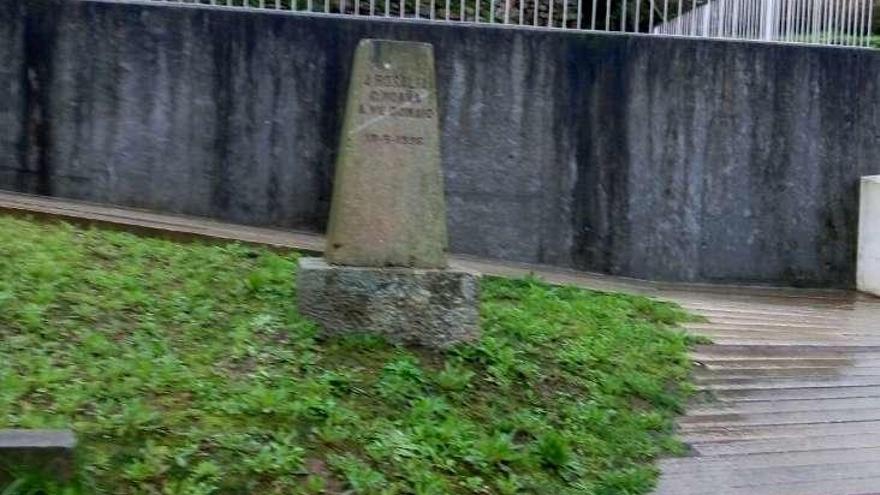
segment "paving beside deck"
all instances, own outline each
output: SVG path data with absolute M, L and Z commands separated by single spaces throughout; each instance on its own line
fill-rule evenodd
M 458 256 L 451 263 L 492 275 L 515 276 L 534 273 L 551 282 L 571 284 L 590 289 L 636 293 L 674 301 L 707 320 L 687 325 L 690 332 L 711 338 L 714 344 L 697 346 L 694 355 L 697 365 L 695 377 L 700 396 L 679 421 L 680 436 L 692 447 L 690 456 L 660 460 L 662 474 L 655 495 L 857 495 L 880 494 L 880 299 L 847 291 L 745 288 L 654 283 L 585 273 L 551 267 L 498 262 Z M 236 241 L 315 252 L 322 251 L 323 239 L 318 235 L 236 225 L 203 219 L 10 193 L 0 192 L 0 212 L 17 213 L 174 237 Z

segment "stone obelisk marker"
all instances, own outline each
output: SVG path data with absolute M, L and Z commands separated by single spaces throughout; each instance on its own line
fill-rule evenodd
M 327 334 L 370 332 L 382 334 L 393 341 L 441 348 L 478 337 L 477 275 L 447 268 L 447 239 L 445 204 L 440 156 L 433 50 L 429 44 L 363 39 L 356 50 L 341 138 L 324 259 L 306 258 L 299 263 L 298 298 L 300 311 L 318 322 Z
M 447 243 L 445 206 L 439 152 L 437 111 L 433 53 L 431 45 L 425 44 L 367 40 L 359 45 L 355 58 L 342 136 L 328 230 L 326 258 L 329 263 L 354 266 L 444 268 Z

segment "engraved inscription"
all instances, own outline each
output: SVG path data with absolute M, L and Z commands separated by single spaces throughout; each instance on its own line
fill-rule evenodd
M 398 135 L 388 134 L 366 133 L 365 136 L 367 142 L 375 143 L 396 144 L 419 146 L 424 145 L 424 138 L 420 136 Z
M 429 86 L 427 78 L 423 76 L 414 76 L 392 71 L 385 71 L 375 68 L 362 79 L 365 87 L 357 107 L 357 113 L 368 118 L 385 117 L 409 119 L 432 119 L 436 117 L 436 112 L 429 97 Z M 378 144 L 410 146 L 425 146 L 425 137 L 414 134 L 367 132 L 362 135 L 367 143 Z

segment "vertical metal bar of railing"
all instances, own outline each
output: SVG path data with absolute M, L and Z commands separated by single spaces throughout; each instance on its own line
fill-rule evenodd
M 851 4 L 850 9 L 851 9 L 850 20 L 850 36 L 848 40 L 847 45 L 853 46 L 857 37 L 856 28 L 857 24 L 858 4 L 858 0 L 851 0 Z
M 584 0 L 574 0 L 577 2 L 576 17 L 577 15 L 576 25 L 576 29 L 581 30 L 582 28 L 582 4 Z
M 606 0 L 606 8 L 605 13 L 606 11 L 605 24 L 605 31 L 610 31 L 610 24 L 611 4 L 611 0 Z
M 832 44 L 834 40 L 836 19 L 835 15 L 836 7 L 840 0 L 829 0 L 827 7 L 828 12 L 827 13 L 828 20 L 827 27 L 826 44 Z
M 846 40 L 846 45 L 852 45 L 856 32 L 856 0 L 850 0 L 849 9 L 849 35 Z
M 591 0 L 591 14 L 590 29 L 595 31 L 596 27 L 597 5 L 597 0 Z
M 676 34 L 680 35 L 681 31 L 682 21 L 681 23 L 682 15 L 682 11 L 684 0 L 678 0 L 677 8 L 678 12 L 675 31 L 671 34 Z
M 862 8 L 861 10 L 862 0 L 856 0 L 854 10 L 855 11 L 854 18 L 855 16 L 854 25 L 854 36 L 851 45 L 856 46 L 860 46 L 862 33 L 861 34 Z
M 754 39 L 757 37 L 757 33 L 759 24 L 758 19 L 758 12 L 759 12 L 757 0 L 749 0 L 750 6 L 750 24 L 748 36 L 749 39 Z
M 863 0 L 861 4 L 861 12 L 860 35 L 860 39 L 859 46 L 869 46 L 870 35 L 871 33 L 866 30 L 868 23 L 867 15 L 868 11 L 868 3 Z
M 874 2 L 871 0 L 867 0 L 868 4 L 867 27 L 866 31 L 868 36 L 868 45 L 870 45 L 873 34 L 873 18 L 874 14 L 873 10 L 874 6 Z
M 833 25 L 831 21 L 832 20 L 833 6 L 833 0 L 828 0 L 824 2 L 825 13 L 824 14 L 825 17 L 823 42 L 826 44 L 830 44 L 832 36 Z
M 718 30 L 717 36 L 720 38 L 729 38 L 729 25 L 731 17 L 731 0 L 722 0 L 722 4 L 718 21 L 717 20 Z
M 841 0 L 836 0 L 831 3 L 831 33 L 829 42 L 832 44 L 837 44 L 839 40 L 838 37 L 840 34 L 840 7 L 844 2 Z
M 791 0 L 785 0 L 785 3 L 783 11 L 782 32 L 783 39 L 787 41 L 791 41 L 791 22 L 793 18 L 791 7 Z
M 847 41 L 847 45 L 852 45 L 854 41 L 856 34 L 856 27 L 857 5 L 857 0 L 852 0 L 850 7 L 850 33 L 849 37 Z
M 640 16 L 640 10 L 641 0 L 634 0 L 635 6 L 633 32 L 639 32 Z
M 731 13 L 731 24 L 729 33 L 731 38 L 739 38 L 739 18 L 740 0 L 734 0 L 732 4 Z
M 664 5 L 662 15 L 662 26 L 666 26 L 668 21 L 668 8 L 669 0 L 664 0 Z
M 854 11 L 854 35 L 851 46 L 860 46 L 862 42 L 862 31 L 861 33 L 862 25 L 863 10 L 862 8 L 863 0 L 855 0 Z

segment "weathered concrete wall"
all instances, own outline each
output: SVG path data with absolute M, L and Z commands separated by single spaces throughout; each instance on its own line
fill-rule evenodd
M 6 0 L 0 12 L 0 188 L 213 217 L 243 223 L 321 230 L 326 220 L 341 113 L 352 55 L 358 39 L 369 37 L 425 41 L 435 44 L 452 251 L 653 279 L 850 287 L 855 281 L 859 177 L 880 173 L 880 51 L 391 22 L 199 8 L 67 0 Z

